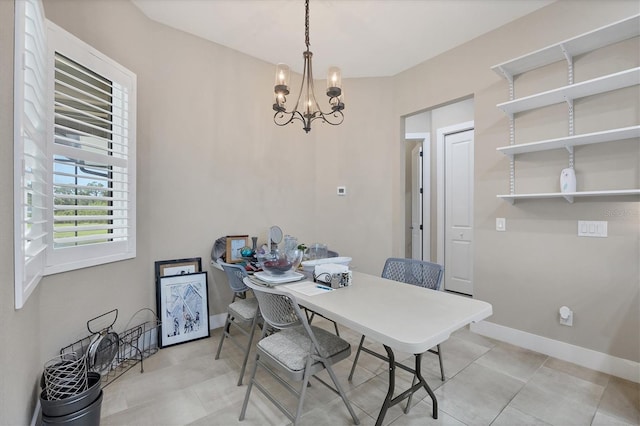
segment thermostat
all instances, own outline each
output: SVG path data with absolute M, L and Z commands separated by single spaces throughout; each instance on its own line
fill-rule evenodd
M 337 189 L 337 195 L 341 196 L 345 196 L 346 194 L 346 187 L 344 186 L 338 186 Z

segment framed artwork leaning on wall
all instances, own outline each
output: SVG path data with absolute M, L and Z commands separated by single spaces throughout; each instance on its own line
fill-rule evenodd
M 209 337 L 210 333 L 209 325 L 208 288 L 207 272 L 198 272 L 179 275 L 164 276 L 159 278 L 156 291 L 157 309 L 161 322 L 159 343 L 161 348 L 198 339 Z

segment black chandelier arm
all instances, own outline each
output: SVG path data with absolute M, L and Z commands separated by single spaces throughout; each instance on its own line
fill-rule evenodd
M 333 111 L 330 113 L 322 113 L 316 117 L 314 117 L 314 119 L 318 118 L 322 118 L 324 122 L 334 126 L 341 124 L 344 120 L 344 116 L 341 110 L 335 110 L 337 111 Z
M 311 123 L 318 119 L 322 119 L 322 121 L 333 126 L 340 125 L 344 120 L 344 116 L 342 110 L 336 110 L 329 113 L 325 113 L 318 111 L 311 115 L 304 116 L 298 111 L 289 112 L 285 111 L 276 111 L 274 115 L 274 123 L 279 126 L 284 126 L 291 123 L 295 120 L 300 120 L 303 124 L 303 129 L 308 133 L 311 129 Z
M 290 123 L 294 120 L 299 120 L 306 124 L 305 120 L 301 113 L 297 111 L 298 110 L 289 112 L 285 110 L 277 110 L 274 116 L 274 123 L 279 126 L 284 126 Z

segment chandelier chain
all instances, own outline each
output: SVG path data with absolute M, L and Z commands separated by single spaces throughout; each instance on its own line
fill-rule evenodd
M 310 45 L 309 38 L 309 0 L 305 0 L 305 43 L 308 51 Z

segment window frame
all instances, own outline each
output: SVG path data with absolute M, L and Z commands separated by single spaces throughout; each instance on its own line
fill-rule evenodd
M 51 170 L 49 174 L 53 180 L 54 170 L 54 154 L 67 150 L 56 145 L 54 139 L 54 113 L 55 57 L 57 53 L 122 86 L 128 91 L 128 109 L 127 118 L 128 146 L 126 191 L 128 198 L 127 218 L 129 229 L 127 239 L 123 241 L 83 245 L 73 247 L 55 248 L 53 242 L 55 221 L 52 219 L 48 224 L 50 240 L 47 246 L 47 260 L 44 274 L 48 275 L 136 257 L 136 142 L 136 78 L 135 74 L 52 22 L 47 21 L 47 34 L 49 50 L 48 61 L 50 68 L 48 81 L 50 86 L 47 92 L 49 99 L 48 106 L 49 122 L 47 140 L 49 163 Z M 54 212 L 53 181 L 49 181 L 48 193 L 52 196 L 48 199 L 50 210 Z
M 48 224 L 48 232 L 50 239 L 47 245 L 46 267 L 43 275 L 48 275 L 108 263 L 136 257 L 136 89 L 136 78 L 135 74 L 52 22 L 47 21 L 48 54 L 47 69 L 49 73 L 47 94 L 49 99 L 47 112 L 49 117 L 47 140 L 50 173 L 48 204 L 51 212 Z M 121 85 L 128 91 L 128 107 L 127 122 L 128 142 L 127 173 L 128 179 L 126 191 L 128 195 L 127 219 L 129 228 L 128 236 L 125 241 L 83 245 L 73 247 L 55 248 L 53 242 L 55 221 L 53 217 L 54 207 L 53 185 L 54 165 L 54 155 L 64 150 L 55 144 L 54 125 L 54 113 L 55 57 L 57 53 L 112 81 Z

